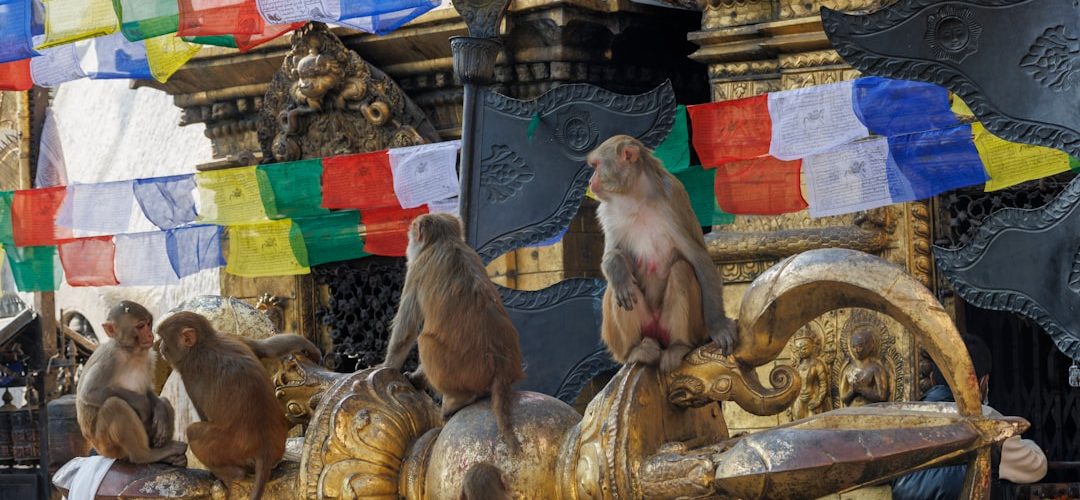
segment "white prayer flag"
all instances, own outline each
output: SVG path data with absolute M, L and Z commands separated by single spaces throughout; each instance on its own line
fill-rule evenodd
M 460 216 L 459 211 L 459 199 L 457 196 L 450 198 L 442 200 L 432 201 L 428 203 L 429 213 L 449 213 Z
M 457 154 L 460 147 L 460 141 L 448 141 L 411 147 L 390 149 L 388 152 L 395 192 L 400 204 L 404 208 L 414 208 L 430 202 L 449 198 L 459 195 L 460 187 L 456 170 Z
M 873 139 L 842 146 L 829 152 L 807 156 L 802 162 L 802 175 L 806 182 L 810 217 L 820 217 L 843 214 L 885 206 L 893 203 L 888 184 L 887 163 L 889 150 L 887 138 L 878 137 Z
M 134 200 L 132 180 L 89 184 L 74 184 L 68 186 L 66 195 L 55 222 L 59 226 L 106 235 L 120 234 L 128 231 Z
M 82 46 L 82 42 L 77 42 L 40 50 L 41 56 L 31 58 L 31 76 L 34 83 L 42 87 L 54 87 L 62 83 L 79 79 L 88 76 L 81 68 L 78 47 Z
M 337 21 L 341 14 L 340 0 L 256 0 L 256 6 L 261 15 L 266 22 L 272 24 L 287 24 L 300 21 L 308 21 L 333 22 Z
M 839 146 L 868 136 L 869 132 L 855 113 L 852 94 L 852 81 L 772 93 L 768 94 L 768 105 L 772 128 L 772 133 L 769 154 L 782 160 L 795 160 L 814 154 L 829 151 Z
M 36 175 L 34 183 L 34 188 L 41 188 L 66 185 L 68 181 L 64 156 L 58 128 L 56 115 L 51 108 L 46 109 L 44 122 L 39 145 L 39 152 Z
M 114 237 L 116 248 L 114 266 L 115 274 L 120 286 L 153 285 L 167 285 L 179 283 L 179 279 L 171 264 L 166 244 L 166 233 L 162 231 L 153 231 L 144 233 L 126 234 L 119 234 Z

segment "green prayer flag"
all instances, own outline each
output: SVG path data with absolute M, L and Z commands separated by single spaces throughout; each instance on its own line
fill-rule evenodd
M 57 248 L 53 246 L 19 247 L 12 245 L 6 245 L 4 249 L 18 290 L 23 292 L 40 291 L 54 291 L 58 289 L 62 276 L 62 269 L 57 260 Z
M 712 223 L 714 226 L 719 225 L 723 225 L 730 224 L 734 223 L 735 219 L 735 215 L 725 212 L 716 204 L 713 215 Z
M 274 219 L 293 217 L 313 216 L 329 213 L 327 209 L 321 207 L 323 202 L 321 180 L 323 170 L 320 158 L 293 162 L 259 165 L 256 172 L 260 193 L 267 217 Z
M 662 162 L 666 169 L 674 174 L 690 169 L 690 142 L 686 106 L 680 105 L 676 108 L 675 120 L 672 130 L 662 143 L 655 148 L 654 155 Z
M 301 264 L 309 267 L 330 262 L 350 260 L 370 256 L 363 249 L 363 241 L 359 233 L 360 215 L 357 210 L 337 211 L 326 215 L 293 219 L 293 228 L 298 227 L 305 247 L 306 261 L 301 260 Z M 295 252 L 299 257 L 301 252 Z
M 712 226 L 716 204 L 714 193 L 715 169 L 705 169 L 700 166 L 694 166 L 674 174 L 683 184 L 689 196 L 691 205 L 701 226 Z
M 212 36 L 202 36 L 182 37 L 183 40 L 192 43 L 231 48 L 238 48 L 236 40 L 233 35 L 214 35 Z
M 121 24 L 120 28 L 123 35 L 129 41 L 137 41 L 176 32 L 178 28 L 178 8 L 176 0 L 112 0 L 115 13 Z
M 11 191 L 0 192 L 0 245 L 14 247 L 12 213 L 11 209 L 14 192 Z
M 1076 172 L 1080 172 L 1080 159 L 1070 156 L 1069 163 L 1070 169 Z

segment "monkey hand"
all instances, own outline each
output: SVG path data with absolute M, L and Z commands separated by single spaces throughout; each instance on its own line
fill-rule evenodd
M 418 369 L 416 371 L 405 374 L 406 378 L 411 382 L 413 386 L 422 391 L 431 389 L 429 383 L 425 375 L 422 371 Z
M 174 424 L 174 412 L 168 400 L 162 399 L 158 399 L 153 411 L 150 428 L 150 435 L 151 447 L 158 448 L 165 446 L 173 438 Z
M 636 282 L 631 278 L 618 283 L 612 284 L 616 302 L 619 307 L 627 311 L 632 311 L 637 301 L 637 297 L 639 293 Z
M 738 339 L 738 332 L 737 323 L 733 320 L 723 316 L 719 321 L 712 322 L 709 326 L 709 335 L 720 350 L 722 354 L 729 355 L 733 352 L 737 345 Z
M 162 459 L 162 462 L 178 467 L 187 467 L 187 458 L 186 454 L 187 448 L 187 444 L 177 441 L 172 441 L 166 444 L 166 446 L 170 451 L 170 455 Z

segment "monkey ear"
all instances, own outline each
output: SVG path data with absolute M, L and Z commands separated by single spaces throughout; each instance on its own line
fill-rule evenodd
M 196 344 L 197 340 L 197 331 L 193 328 L 188 327 L 182 329 L 180 333 L 180 341 L 182 345 L 186 348 L 190 348 Z
M 115 338 L 116 333 L 115 329 L 115 325 L 112 321 L 107 321 L 101 324 L 106 333 L 109 338 Z
M 632 144 L 626 144 L 623 149 L 623 155 L 622 153 L 623 160 L 627 163 L 636 164 L 639 158 L 640 154 L 640 149 L 636 145 Z

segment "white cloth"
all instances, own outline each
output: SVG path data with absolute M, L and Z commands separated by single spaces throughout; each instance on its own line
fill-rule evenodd
M 883 136 L 869 140 L 843 145 L 832 151 L 808 156 L 802 161 L 802 171 L 807 188 L 810 217 L 819 217 L 837 215 L 872 209 L 894 203 L 889 189 L 887 172 L 888 142 Z
M 772 133 L 769 154 L 782 160 L 796 160 L 811 154 L 826 152 L 839 146 L 868 136 L 869 132 L 855 114 L 852 96 L 852 81 L 843 82 L 772 93 L 768 93 L 768 106 L 772 127 Z
M 69 488 L 68 500 L 93 500 L 96 496 L 101 483 L 115 461 L 115 459 L 98 456 L 91 457 L 78 457 L 71 460 L 58 471 L 56 475 L 61 476 L 70 472 L 70 468 L 78 468 Z
M 444 200 L 459 195 L 460 187 L 456 167 L 460 141 L 456 140 L 402 148 L 395 148 L 388 151 L 395 193 L 402 208 L 414 208 L 435 201 Z

